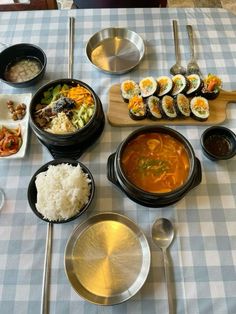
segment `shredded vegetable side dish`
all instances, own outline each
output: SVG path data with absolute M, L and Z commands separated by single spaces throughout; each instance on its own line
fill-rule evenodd
M 3 125 L 0 129 L 0 157 L 4 157 L 12 155 L 17 153 L 19 150 L 22 144 L 22 137 L 21 130 L 20 126 L 16 128 L 8 128 L 4 126 Z

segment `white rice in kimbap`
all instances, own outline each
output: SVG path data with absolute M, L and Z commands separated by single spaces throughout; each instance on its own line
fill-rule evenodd
M 177 95 L 175 102 L 176 110 L 178 114 L 179 115 L 183 117 L 189 117 L 191 113 L 190 107 L 190 103 L 189 99 L 183 94 L 181 93 Z
M 193 98 L 190 103 L 190 107 L 193 118 L 194 118 L 201 121 L 206 121 L 209 116 L 209 106 L 208 101 L 206 98 L 199 96 L 197 96 Z
M 160 99 L 158 97 L 154 96 L 151 96 L 147 98 L 147 105 L 148 113 L 148 117 L 153 120 L 161 119 L 162 118 L 162 114 L 160 108 Z
M 168 119 L 173 119 L 177 117 L 177 113 L 175 109 L 175 106 L 173 97 L 169 96 L 170 95 L 166 95 L 162 98 L 161 107 L 163 112 Z
M 189 96 L 194 96 L 200 93 L 203 84 L 202 80 L 198 74 L 192 74 L 188 76 L 187 75 L 187 79 L 189 83 L 189 87 L 187 91 L 186 90 L 186 95 Z
M 161 76 L 157 78 L 157 81 L 159 85 L 159 92 L 157 94 L 158 97 L 163 97 L 163 96 L 171 93 L 173 87 L 173 83 L 171 79 L 167 76 Z
M 189 84 L 186 78 L 186 77 L 181 74 L 176 74 L 172 79 L 173 83 L 172 96 L 175 96 L 180 93 L 185 93 L 188 89 Z
M 150 76 L 151 77 L 146 77 L 142 79 L 139 83 L 139 87 L 141 92 L 142 97 L 146 98 L 157 93 L 157 90 L 159 86 L 157 82 L 154 78 Z
M 121 83 L 121 93 L 123 98 L 125 102 L 129 102 L 129 101 L 132 97 L 140 94 L 140 91 L 139 86 L 135 81 L 131 80 L 126 80 Z

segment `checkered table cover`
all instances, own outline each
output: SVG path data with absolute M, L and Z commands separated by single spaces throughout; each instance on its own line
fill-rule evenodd
M 119 190 L 106 179 L 106 165 L 108 156 L 115 151 L 118 145 L 134 128 L 128 127 L 113 127 L 106 123 L 105 129 L 99 140 L 83 154 L 80 159 L 93 173 L 96 184 L 96 195 L 92 206 L 87 212 L 75 221 L 65 224 L 54 226 L 50 294 L 50 313 L 61 314 L 69 313 L 92 314 L 142 314 L 167 313 L 168 309 L 162 255 L 160 250 L 151 242 L 151 226 L 157 217 L 167 217 L 174 223 L 176 235 L 175 240 L 169 251 L 173 267 L 177 314 L 236 314 L 236 157 L 228 161 L 213 162 L 202 155 L 199 139 L 206 126 L 178 126 L 174 127 L 190 141 L 202 165 L 203 178 L 202 183 L 176 204 L 165 208 L 156 209 L 139 206 L 130 200 Z M 130 78 L 136 80 L 148 75 L 168 75 L 170 66 L 175 63 L 174 47 L 172 29 L 172 20 L 177 19 L 179 23 L 179 36 L 182 61 L 186 65 L 190 57 L 188 39 L 185 24 L 192 24 L 196 38 L 195 47 L 199 64 L 204 74 L 211 72 L 219 75 L 222 79 L 226 90 L 236 89 L 236 17 L 223 9 L 158 9 L 120 9 L 13 12 L 0 12 L 0 42 L 9 45 L 24 42 L 32 43 L 38 45 L 46 52 L 48 60 L 46 75 L 42 81 L 32 88 L 18 90 L 0 82 L 0 93 L 35 92 L 42 84 L 54 79 L 67 77 L 68 43 L 68 16 L 75 16 L 74 77 L 91 85 L 102 101 L 105 113 L 108 101 L 108 91 L 111 85 Z M 75 227 L 90 216 L 104 211 L 111 211 L 123 214 L 135 221 L 145 233 L 150 245 L 152 258 L 150 273 L 146 282 L 140 291 L 125 303 L 112 306 L 98 306 L 83 300 L 73 289 L 67 279 L 64 269 L 64 252 L 66 243 Z M 30 178 L 39 167 L 53 158 L 30 131 L 26 158 L 18 160 L 0 160 L 0 187 L 4 189 L 6 197 L 5 205 L 0 214 L 0 314 L 35 314 L 40 312 L 40 305 L 45 244 L 47 225 L 33 214 L 27 202 L 27 189 Z M 125 27 L 135 31 L 144 38 L 147 50 L 143 61 L 134 71 L 118 76 L 106 74 L 95 69 L 86 58 L 85 47 L 88 40 L 95 32 L 108 27 Z M 224 124 L 236 133 L 236 104 L 229 104 L 227 111 L 227 119 Z

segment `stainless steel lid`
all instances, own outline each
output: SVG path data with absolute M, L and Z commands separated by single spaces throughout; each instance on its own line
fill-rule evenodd
M 86 47 L 86 53 L 88 58 L 93 65 L 97 68 L 105 72 L 112 74 L 122 74 L 131 70 L 139 64 L 143 57 L 145 53 L 145 47 L 143 39 L 139 35 L 133 31 L 129 30 L 125 28 L 108 28 L 100 31 L 94 34 L 89 40 Z
M 118 214 L 109 212 L 93 216 L 76 228 L 68 241 L 65 252 L 65 270 L 70 283 L 78 294 L 90 302 L 103 305 L 110 305 L 120 303 L 132 297 L 142 286 L 146 280 L 150 267 L 150 251 L 148 243 L 143 233 L 136 224 L 126 217 Z

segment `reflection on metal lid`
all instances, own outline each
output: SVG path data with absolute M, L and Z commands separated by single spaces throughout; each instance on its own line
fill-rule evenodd
M 141 287 L 145 281 L 149 271 L 150 265 L 150 250 L 146 238 L 139 228 L 130 220 L 124 216 L 113 213 L 104 213 L 92 217 L 84 223 L 76 228 L 67 244 L 65 255 L 65 267 L 68 278 L 76 292 L 89 301 L 94 303 L 110 305 L 122 302 L 133 296 Z

